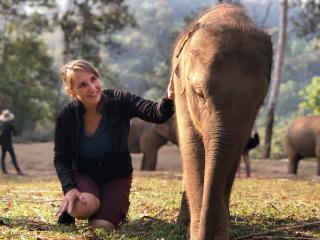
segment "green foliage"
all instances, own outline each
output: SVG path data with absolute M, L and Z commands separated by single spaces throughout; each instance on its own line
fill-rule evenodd
M 290 112 L 286 112 L 285 115 L 281 115 L 281 111 L 275 115 L 275 124 L 273 129 L 271 147 L 271 159 L 280 159 L 287 158 L 286 152 L 284 148 L 283 140 L 285 132 L 286 132 L 287 128 L 295 118 L 302 114 L 298 111 L 295 110 Z M 266 117 L 266 109 L 261 110 L 256 122 L 257 127 L 260 138 L 260 143 L 257 148 L 253 149 L 249 154 L 254 158 L 262 159 L 264 155 L 264 151 L 265 129 L 264 124 Z M 290 106 L 284 107 L 287 109 L 291 109 L 290 102 L 286 103 Z M 286 104 L 284 101 L 284 103 L 278 102 L 281 104 Z M 296 104 L 295 108 L 298 106 Z
M 320 114 L 320 77 L 318 76 L 316 76 L 312 78 L 311 82 L 306 88 L 306 89 L 300 92 L 300 95 L 303 96 L 304 100 L 299 104 L 300 109 L 305 110 L 311 111 L 314 114 Z
M 317 0 L 295 0 L 295 5 L 299 7 L 299 11 L 300 9 L 298 16 L 293 19 L 293 23 L 295 27 L 295 31 L 297 32 L 300 37 L 304 37 L 310 40 L 311 39 L 315 37 L 318 38 L 320 37 L 320 2 Z
M 100 0 L 90 1 L 75 0 L 67 2 L 67 9 L 56 19 L 64 35 L 64 55 L 67 60 L 81 58 L 86 59 L 94 63 L 94 65 L 99 66 L 101 60 L 100 55 L 101 51 L 107 46 L 115 52 L 119 50 L 120 45 L 113 39 L 112 35 L 116 32 L 128 26 L 134 27 L 136 24 L 133 15 L 129 13 L 127 5 L 122 0 L 104 1 Z
M 135 14 L 139 28 L 129 30 L 117 35 L 116 38 L 123 45 L 126 50 L 126 54 L 121 56 L 115 60 L 113 68 L 118 74 L 120 79 L 124 82 L 124 87 L 144 96 L 156 99 L 163 95 L 169 80 L 171 50 L 175 39 L 178 33 L 173 10 L 169 3 L 165 1 L 143 1 L 133 0 L 131 8 Z
M 4 1 L 0 1 L 0 13 L 2 20 L 4 34 L 8 37 L 12 34 L 26 34 L 37 35 L 41 33 L 45 29 L 49 28 L 49 20 L 47 14 L 50 8 L 56 7 L 56 0 L 27 0 L 23 1 L 11 0 Z
M 165 173 L 147 174 L 135 174 L 130 199 L 131 204 L 127 219 L 117 230 L 110 233 L 105 233 L 100 230 L 93 230 L 88 227 L 86 221 L 77 221 L 77 227 L 61 227 L 56 224 L 55 212 L 59 205 L 62 195 L 57 179 L 52 177 L 4 177 L 0 183 L 0 218 L 1 222 L 0 229 L 2 239 L 101 239 L 116 240 L 120 239 L 137 240 L 158 240 L 162 239 L 179 240 L 184 238 L 186 229 L 175 222 L 179 210 L 181 183 L 181 174 Z M 231 223 L 231 238 L 237 237 L 254 233 L 273 230 L 285 226 L 296 226 L 308 222 L 319 222 L 320 210 L 319 205 L 320 183 L 316 181 L 281 179 L 236 179 L 230 203 Z M 299 228 L 292 230 L 284 230 L 274 233 L 269 233 L 267 237 L 258 239 L 279 239 L 310 238 L 319 239 L 320 233 L 318 225 L 307 228 Z
M 288 34 L 288 42 L 290 43 L 286 48 L 286 57 L 288 58 L 296 56 L 303 53 L 308 50 L 308 47 L 309 41 L 303 38 L 298 38 L 294 33 L 290 32 Z
M 51 69 L 52 60 L 46 53 L 46 49 L 44 44 L 38 40 L 36 40 L 32 37 L 24 36 L 20 36 L 20 37 L 9 42 L 5 50 L 4 61 L 0 68 L 1 73 L 0 78 L 0 87 L 1 97 L 0 107 L 1 109 L 8 108 L 15 114 L 17 126 L 20 130 L 26 127 L 33 127 L 35 122 L 40 121 L 44 124 L 52 122 L 53 117 L 54 105 L 56 101 L 54 97 L 54 88 L 57 78 Z
M 299 109 L 298 105 L 302 98 L 299 94 L 299 90 L 301 89 L 301 84 L 295 81 L 291 80 L 288 81 L 280 84 L 279 95 L 277 102 L 276 114 L 278 117 L 282 117 L 286 118 L 289 114 L 296 113 Z
M 41 123 L 43 127 L 52 127 L 53 109 L 55 102 L 52 92 L 52 88 L 55 84 L 56 77 L 51 70 L 52 59 L 46 54 L 47 50 L 46 46 L 41 41 L 37 40 L 40 34 L 45 30 L 49 30 L 49 20 L 47 16 L 48 9 L 55 7 L 55 0 L 29 0 L 23 1 L 10 0 L 6 1 L 0 1 L 0 15 L 2 22 L 2 29 L 0 41 L 0 69 L 1 73 L 0 80 L 0 109 L 8 108 L 13 111 L 16 117 L 16 125 L 18 130 L 25 130 L 27 127 L 29 131 L 34 130 L 35 126 Z
M 279 159 L 286 158 L 287 156 L 284 146 L 283 139 L 284 141 L 284 136 L 288 126 L 291 122 L 294 117 L 291 118 L 288 116 L 283 120 L 279 122 L 278 123 L 277 125 L 273 130 L 272 147 L 271 158 L 274 159 Z

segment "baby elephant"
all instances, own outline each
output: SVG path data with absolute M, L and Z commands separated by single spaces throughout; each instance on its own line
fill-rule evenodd
M 166 122 L 161 124 L 150 123 L 137 118 L 132 119 L 130 123 L 130 131 L 128 141 L 129 151 L 132 153 L 143 153 L 143 157 L 140 170 L 156 171 L 158 149 L 170 141 L 174 144 L 178 145 L 177 129 L 176 124 L 176 119 L 174 115 L 173 117 Z
M 288 166 L 288 172 L 293 174 L 297 174 L 298 165 L 299 161 L 303 158 L 310 157 L 317 157 L 317 175 L 320 175 L 320 116 L 306 116 L 298 118 L 291 124 L 286 133 L 285 138 L 285 145 L 288 156 L 289 161 Z

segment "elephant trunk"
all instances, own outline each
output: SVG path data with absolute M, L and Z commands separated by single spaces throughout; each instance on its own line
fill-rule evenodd
M 204 137 L 205 149 L 205 169 L 203 197 L 200 220 L 199 239 L 225 239 L 229 237 L 228 229 L 229 223 L 229 201 L 228 196 L 230 195 L 231 189 L 236 171 L 240 158 L 244 140 L 239 137 L 247 135 L 246 133 L 238 134 L 233 128 L 232 132 L 229 127 L 213 126 L 211 125 L 210 129 L 206 129 Z

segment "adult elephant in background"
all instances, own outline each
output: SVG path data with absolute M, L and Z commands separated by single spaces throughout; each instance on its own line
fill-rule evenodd
M 267 92 L 270 80 L 272 60 L 272 44 L 269 36 L 257 28 L 240 7 L 234 5 L 222 4 L 208 11 L 193 22 L 179 38 L 176 44 L 172 61 L 172 77 L 170 81 L 174 81 L 175 101 L 179 140 L 179 146 L 183 161 L 183 179 L 185 192 L 183 192 L 180 215 L 183 220 L 188 212 L 187 203 L 189 203 L 190 215 L 190 239 L 197 240 L 229 239 L 229 205 L 231 190 L 242 152 L 251 132 L 255 118 Z
M 285 146 L 288 156 L 288 172 L 293 174 L 297 174 L 298 166 L 299 161 L 304 158 L 309 157 L 317 157 L 317 175 L 320 175 L 320 116 L 306 116 L 297 118 L 289 127 L 286 132 L 284 139 Z
M 146 170 L 153 171 L 156 169 L 157 161 L 157 156 L 159 148 L 164 145 L 169 141 L 170 141 L 178 146 L 177 130 L 176 123 L 176 119 L 174 115 L 173 117 L 166 122 L 162 124 L 157 124 L 146 122 L 137 118 L 131 120 L 130 125 L 130 130 L 128 143 L 129 147 L 129 151 L 132 153 L 143 153 L 143 157 L 140 170 Z

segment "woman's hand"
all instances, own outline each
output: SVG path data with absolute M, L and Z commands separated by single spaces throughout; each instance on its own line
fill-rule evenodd
M 57 210 L 56 216 L 58 216 L 59 217 L 63 212 L 67 210 L 68 213 L 71 213 L 74 207 L 74 204 L 77 199 L 79 199 L 82 203 L 86 203 L 86 199 L 84 197 L 77 188 L 74 188 L 72 189 L 66 193 L 62 201 L 58 211 Z
M 174 100 L 175 95 L 174 94 L 174 82 L 173 77 L 171 77 L 167 90 L 167 96 L 170 100 Z

